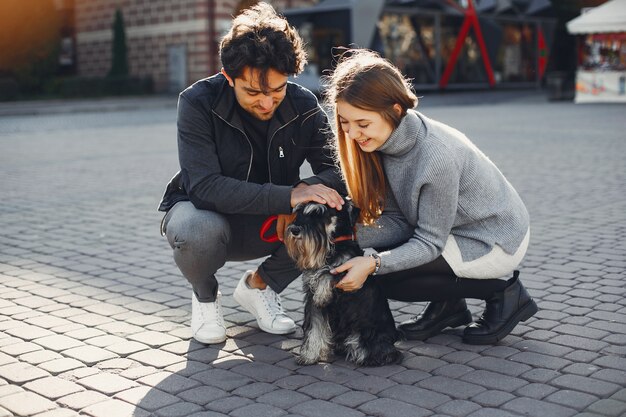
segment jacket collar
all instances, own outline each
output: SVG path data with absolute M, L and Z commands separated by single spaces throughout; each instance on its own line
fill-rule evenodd
M 416 145 L 424 124 L 422 120 L 414 110 L 409 109 L 396 129 L 391 134 L 385 143 L 377 149 L 382 153 L 387 155 L 400 156 L 406 154 Z
M 237 103 L 233 88 L 229 85 L 225 77 L 221 73 L 216 77 L 221 77 L 223 80 L 221 91 L 217 97 L 216 104 L 213 111 L 220 117 L 240 130 L 244 131 L 243 124 L 237 110 L 238 103 Z M 292 101 L 290 93 L 290 82 L 288 82 L 286 96 L 277 109 L 270 122 L 269 135 L 271 136 L 274 132 L 290 122 L 298 116 L 298 114 Z

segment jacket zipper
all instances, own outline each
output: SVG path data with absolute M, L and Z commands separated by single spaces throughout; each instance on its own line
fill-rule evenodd
M 227 124 L 233 128 L 241 132 L 246 139 L 249 145 L 250 149 L 250 160 L 246 178 L 246 182 L 248 182 L 252 166 L 253 158 L 253 148 L 251 142 L 244 131 L 235 126 L 223 118 L 213 110 L 212 111 L 213 113 Z M 271 173 L 270 176 L 271 178 Z
M 288 121 L 283 125 L 276 130 L 272 135 L 268 143 L 267 162 L 268 166 L 269 182 L 272 183 L 272 179 L 270 159 L 270 155 L 271 145 L 274 138 L 276 134 L 277 133 L 292 122 L 298 118 L 297 114 L 294 118 Z M 279 158 L 284 158 L 284 153 L 283 149 L 279 145 Z

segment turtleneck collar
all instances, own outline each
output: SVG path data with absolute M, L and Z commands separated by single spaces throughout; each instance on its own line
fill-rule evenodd
M 424 123 L 414 110 L 408 109 L 406 115 L 402 118 L 400 123 L 383 145 L 376 150 L 386 155 L 399 156 L 404 155 L 414 147 L 418 140 L 418 136 Z

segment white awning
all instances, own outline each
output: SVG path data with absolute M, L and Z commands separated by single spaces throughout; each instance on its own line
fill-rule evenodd
M 568 22 L 567 27 L 568 31 L 572 34 L 603 33 L 620 32 L 626 32 L 626 0 L 611 0 Z

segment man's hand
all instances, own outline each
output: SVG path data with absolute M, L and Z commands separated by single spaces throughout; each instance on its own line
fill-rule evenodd
M 279 214 L 277 218 L 276 227 L 276 232 L 279 240 L 282 242 L 284 241 L 284 236 L 287 226 L 291 224 L 295 220 L 296 214 L 294 213 L 292 214 Z
M 307 185 L 306 183 L 301 183 L 291 191 L 291 207 L 295 207 L 298 203 L 314 202 L 327 205 L 340 211 L 344 203 L 344 201 L 337 191 L 322 184 Z

